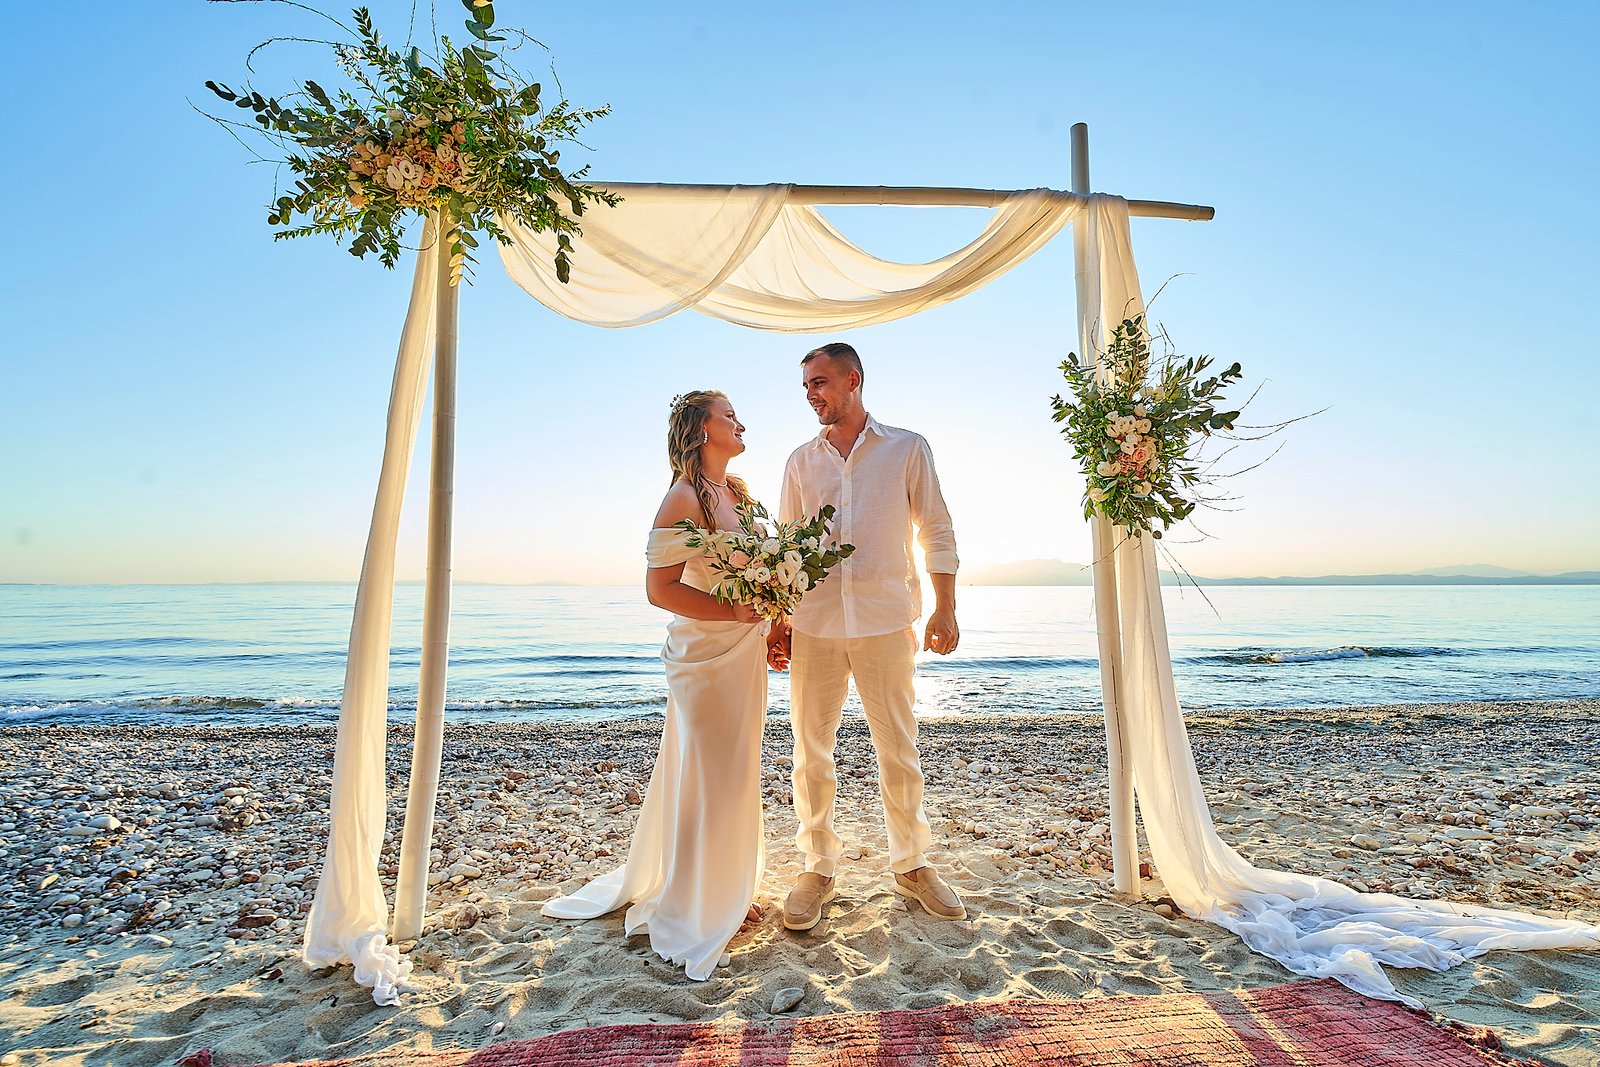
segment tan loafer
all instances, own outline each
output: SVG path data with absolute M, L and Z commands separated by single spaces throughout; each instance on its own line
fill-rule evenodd
M 918 901 L 929 915 L 944 919 L 957 920 L 966 918 L 966 910 L 960 898 L 940 877 L 932 867 L 925 866 L 916 870 L 917 878 L 913 879 L 901 873 L 895 873 L 895 891 L 902 896 Z
M 783 923 L 786 929 L 797 931 L 811 930 L 820 920 L 823 906 L 835 897 L 834 879 L 815 872 L 807 872 L 800 875 L 787 897 L 784 906 Z

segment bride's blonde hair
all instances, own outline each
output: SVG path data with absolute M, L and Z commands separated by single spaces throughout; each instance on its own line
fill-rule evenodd
M 717 531 L 716 510 L 716 495 L 705 477 L 701 449 L 707 438 L 705 426 L 712 400 L 728 398 L 721 391 L 699 389 L 674 398 L 668 428 L 668 457 L 674 485 L 680 478 L 689 482 L 694 488 L 699 501 L 705 529 Z M 754 501 L 743 478 L 728 474 L 727 485 L 735 494 L 740 504 L 748 506 Z

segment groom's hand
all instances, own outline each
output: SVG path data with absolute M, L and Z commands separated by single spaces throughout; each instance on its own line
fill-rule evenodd
M 930 617 L 925 631 L 924 650 L 930 650 L 941 655 L 947 655 L 954 651 L 959 643 L 960 635 L 953 608 L 936 608 Z

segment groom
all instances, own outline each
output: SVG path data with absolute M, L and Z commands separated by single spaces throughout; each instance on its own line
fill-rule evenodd
M 802 361 L 804 389 L 822 427 L 818 436 L 795 451 L 786 463 L 779 518 L 786 523 L 814 514 L 826 503 L 838 509 L 830 538 L 856 547 L 829 578 L 803 598 L 789 625 L 774 636 L 769 657 L 776 668 L 791 658 L 791 715 L 795 741 L 792 788 L 799 827 L 796 842 L 806 865 L 783 906 L 785 928 L 808 931 L 820 921 L 823 906 L 835 896 L 834 876 L 843 845 L 833 826 L 837 774 L 834 752 L 843 706 L 852 677 L 864 707 L 877 759 L 896 893 L 918 901 L 931 916 L 965 919 L 963 902 L 925 861 L 932 833 L 923 807 L 924 780 L 916 744 L 913 677 L 917 641 L 913 626 L 921 612 L 921 586 L 911 554 L 913 531 L 921 543 L 937 600 L 921 646 L 944 656 L 955 650 L 960 639 L 954 611 L 957 556 L 952 526 L 927 443 L 916 433 L 878 423 L 862 405 L 863 364 L 851 345 L 835 342 L 810 351 Z

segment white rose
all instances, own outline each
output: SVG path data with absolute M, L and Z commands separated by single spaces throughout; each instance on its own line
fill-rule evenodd
M 1097 503 L 1105 500 L 1109 494 L 1106 490 L 1098 487 L 1091 487 L 1088 492 L 1090 500 Z
M 391 164 L 385 171 L 385 182 L 391 190 L 400 191 L 406 186 L 406 180 L 398 164 Z
M 1135 487 L 1135 491 L 1138 495 L 1147 496 L 1152 492 L 1152 484 L 1148 481 L 1142 481 Z
M 1103 477 L 1112 477 L 1120 473 L 1121 469 L 1120 463 L 1115 460 L 1101 462 L 1096 468 L 1096 473 Z
M 1142 418 L 1148 414 L 1146 407 L 1142 404 L 1135 404 L 1134 411 L 1135 416 Z M 1146 390 L 1142 387 L 1139 391 L 1141 395 L 1145 394 Z
M 784 557 L 784 561 L 792 570 L 803 566 L 803 559 L 799 551 L 792 549 L 785 553 Z
M 801 569 L 795 576 L 792 582 L 790 583 L 794 591 L 802 594 L 808 590 L 810 586 L 810 579 L 808 573 Z
M 774 557 L 778 556 L 782 548 L 781 542 L 776 538 L 770 537 L 763 541 L 760 547 L 762 552 L 770 557 Z
M 775 569 L 775 574 L 780 585 L 788 586 L 792 583 L 797 567 L 786 560 L 777 565 Z
M 755 573 L 751 580 L 758 585 L 765 585 L 769 583 L 773 577 L 772 572 L 767 566 L 759 566 L 754 569 Z
M 1121 453 L 1125 455 L 1131 455 L 1137 448 L 1137 438 L 1130 436 L 1122 439 L 1120 446 Z
M 745 581 L 753 583 L 757 581 L 757 574 L 764 569 L 755 565 L 751 565 L 743 570 L 740 575 Z
M 1151 419 L 1146 418 L 1140 418 L 1135 424 L 1134 428 L 1137 433 L 1142 434 L 1148 434 L 1152 427 Z

